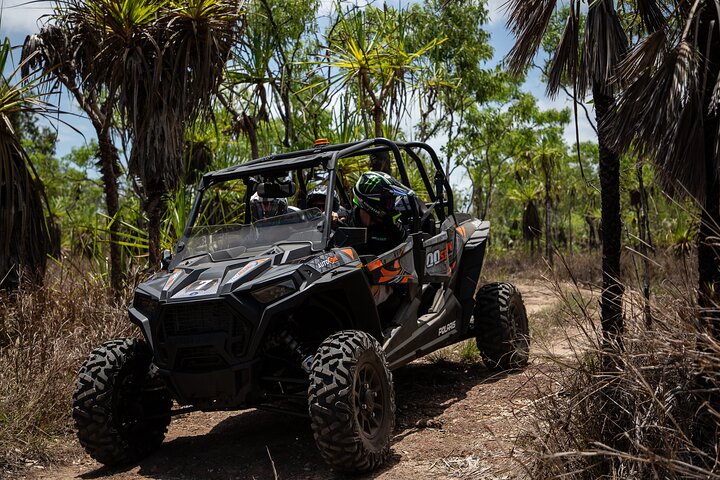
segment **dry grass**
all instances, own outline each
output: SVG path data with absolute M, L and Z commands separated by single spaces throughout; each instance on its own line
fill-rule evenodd
M 116 302 L 108 297 L 106 288 L 99 282 L 74 270 L 66 270 L 56 265 L 51 270 L 43 288 L 26 287 L 11 295 L 3 294 L 0 298 L 0 474 L 23 464 L 27 458 L 47 460 L 49 442 L 58 436 L 66 434 L 70 429 L 70 401 L 77 371 L 90 350 L 109 338 L 130 334 L 134 330 L 128 321 L 123 302 Z
M 546 372 L 553 380 L 542 384 L 552 386 L 533 407 L 534 424 L 523 437 L 522 448 L 528 451 L 526 465 L 530 478 L 720 478 L 717 404 L 720 393 L 720 346 L 695 328 L 694 289 L 693 262 L 659 254 L 653 273 L 653 328 L 648 331 L 642 317 L 642 297 L 629 287 L 625 306 L 627 325 L 624 354 L 613 356 L 600 354 L 597 337 L 597 302 L 585 287 L 599 283 L 599 262 L 596 255 L 578 254 L 565 258 L 567 269 L 559 258 L 553 272 L 540 259 L 526 260 L 517 255 L 494 260 L 483 270 L 492 279 L 552 277 L 561 304 L 536 314 L 533 337 L 542 340 L 569 332 L 584 336 L 575 346 L 570 361 L 566 356 Z M 48 461 L 53 441 L 71 436 L 70 400 L 78 368 L 90 350 L 109 339 L 138 333 L 127 320 L 124 301 L 116 302 L 109 298 L 103 283 L 77 270 L 65 270 L 55 265 L 42 289 L 28 288 L 9 296 L 0 296 L 0 472 L 23 465 L 26 459 Z M 478 361 L 473 340 L 434 353 L 428 360 Z M 623 265 L 626 285 L 636 285 L 640 277 L 636 259 L 626 254 Z M 470 458 L 448 459 L 453 469 L 485 475 Z
M 581 291 L 575 265 L 570 265 L 567 274 L 555 277 L 576 278 L 577 295 L 572 295 L 557 282 L 556 289 L 566 305 L 565 316 L 573 321 L 570 330 L 582 332 L 583 340 L 570 347 L 572 359 L 557 359 L 556 368 L 551 369 L 553 390 L 545 393 L 535 406 L 534 424 L 530 432 L 528 475 L 535 478 L 720 478 L 720 413 L 720 343 L 697 328 L 693 277 L 687 263 L 666 257 L 655 267 L 668 273 L 661 282 L 657 271 L 652 306 L 653 323 L 649 330 L 644 324 L 642 296 L 630 288 L 626 293 L 624 309 L 626 321 L 623 352 L 602 351 L 598 337 L 596 312 L 579 309 L 575 300 Z
M 577 282 L 581 285 L 599 285 L 602 280 L 601 251 L 577 252 L 573 254 L 559 253 L 554 256 L 554 268 L 550 269 L 544 258 L 539 255 L 531 257 L 521 252 L 510 252 L 502 255 L 488 254 L 483 267 L 482 278 L 483 282 L 494 281 L 505 281 L 512 278 L 526 278 L 530 279 L 547 278 L 557 281 Z M 697 274 L 697 252 L 691 251 L 687 256 L 679 257 L 668 252 L 659 250 L 651 259 L 651 284 L 657 293 L 679 288 L 694 287 Z M 622 281 L 626 284 L 639 284 L 642 267 L 642 257 L 627 246 L 621 258 Z

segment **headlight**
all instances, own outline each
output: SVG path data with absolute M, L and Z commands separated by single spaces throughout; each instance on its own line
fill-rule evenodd
M 259 258 L 261 259 L 254 260 L 248 263 L 238 270 L 226 283 L 232 283 L 239 279 L 250 272 L 254 270 L 258 267 L 262 265 L 266 262 L 270 260 L 269 258 Z
M 139 311 L 144 315 L 149 318 L 153 316 L 157 310 L 158 302 L 150 297 L 146 295 L 140 293 L 136 293 L 133 300 L 132 306 Z
M 216 294 L 218 290 L 220 282 L 219 277 L 214 279 L 198 280 L 185 287 L 174 295 L 173 295 L 172 299 L 181 298 L 188 298 L 212 295 Z
M 296 288 L 294 283 L 290 278 L 280 283 L 260 288 L 250 293 L 259 302 L 265 304 L 269 303 L 295 292 Z
M 170 289 L 177 279 L 183 272 L 182 270 L 178 269 L 177 268 L 167 280 L 163 288 L 163 291 L 166 291 Z

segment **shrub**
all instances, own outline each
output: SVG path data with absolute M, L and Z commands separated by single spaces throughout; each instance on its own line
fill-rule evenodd
M 46 459 L 48 442 L 56 435 L 63 434 L 69 430 L 71 397 L 77 371 L 89 352 L 105 340 L 133 332 L 122 302 L 116 303 L 103 283 L 68 265 L 55 265 L 47 276 L 45 286 L 41 288 L 26 286 L 11 294 L 0 294 L 0 471 L 14 468 L 25 458 Z

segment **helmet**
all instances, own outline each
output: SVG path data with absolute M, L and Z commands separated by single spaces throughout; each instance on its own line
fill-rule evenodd
M 250 204 L 251 213 L 253 220 L 259 220 L 285 214 L 288 209 L 288 203 L 286 198 L 270 198 L 260 197 L 256 191 L 251 197 Z
M 410 195 L 415 195 L 413 191 L 396 180 L 387 173 L 374 171 L 362 173 L 353 189 L 354 198 L 353 200 L 355 205 L 377 218 L 382 219 L 396 214 L 396 199 L 399 197 L 406 197 Z
M 308 193 L 306 199 L 306 204 L 308 208 L 310 208 L 318 203 L 322 202 L 323 206 L 318 208 L 324 211 L 324 204 L 326 200 L 327 192 L 327 185 L 318 185 Z M 333 201 L 332 210 L 336 212 L 338 211 L 340 206 L 339 197 L 337 192 L 333 192 Z

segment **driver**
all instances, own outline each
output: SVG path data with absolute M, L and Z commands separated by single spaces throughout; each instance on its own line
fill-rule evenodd
M 317 208 L 322 212 L 324 212 L 327 195 L 327 185 L 319 185 L 312 189 L 306 196 L 306 204 L 307 208 Z M 341 224 L 345 224 L 350 213 L 345 208 L 341 206 L 337 192 L 333 192 L 332 217 L 332 228 L 334 229 L 338 227 L 338 222 Z
M 251 197 L 250 202 L 250 208 L 253 221 L 260 220 L 280 215 L 286 214 L 288 211 L 288 201 L 284 198 L 272 198 L 260 197 L 256 191 Z
M 374 171 L 362 173 L 353 189 L 353 200 L 354 206 L 349 221 L 351 226 L 367 228 L 367 242 L 356 249 L 360 255 L 368 254 L 379 255 L 392 249 L 405 240 L 407 233 L 400 220 L 400 216 L 396 207 L 396 200 L 400 197 L 408 197 L 414 195 L 413 191 L 396 180 L 387 173 Z

